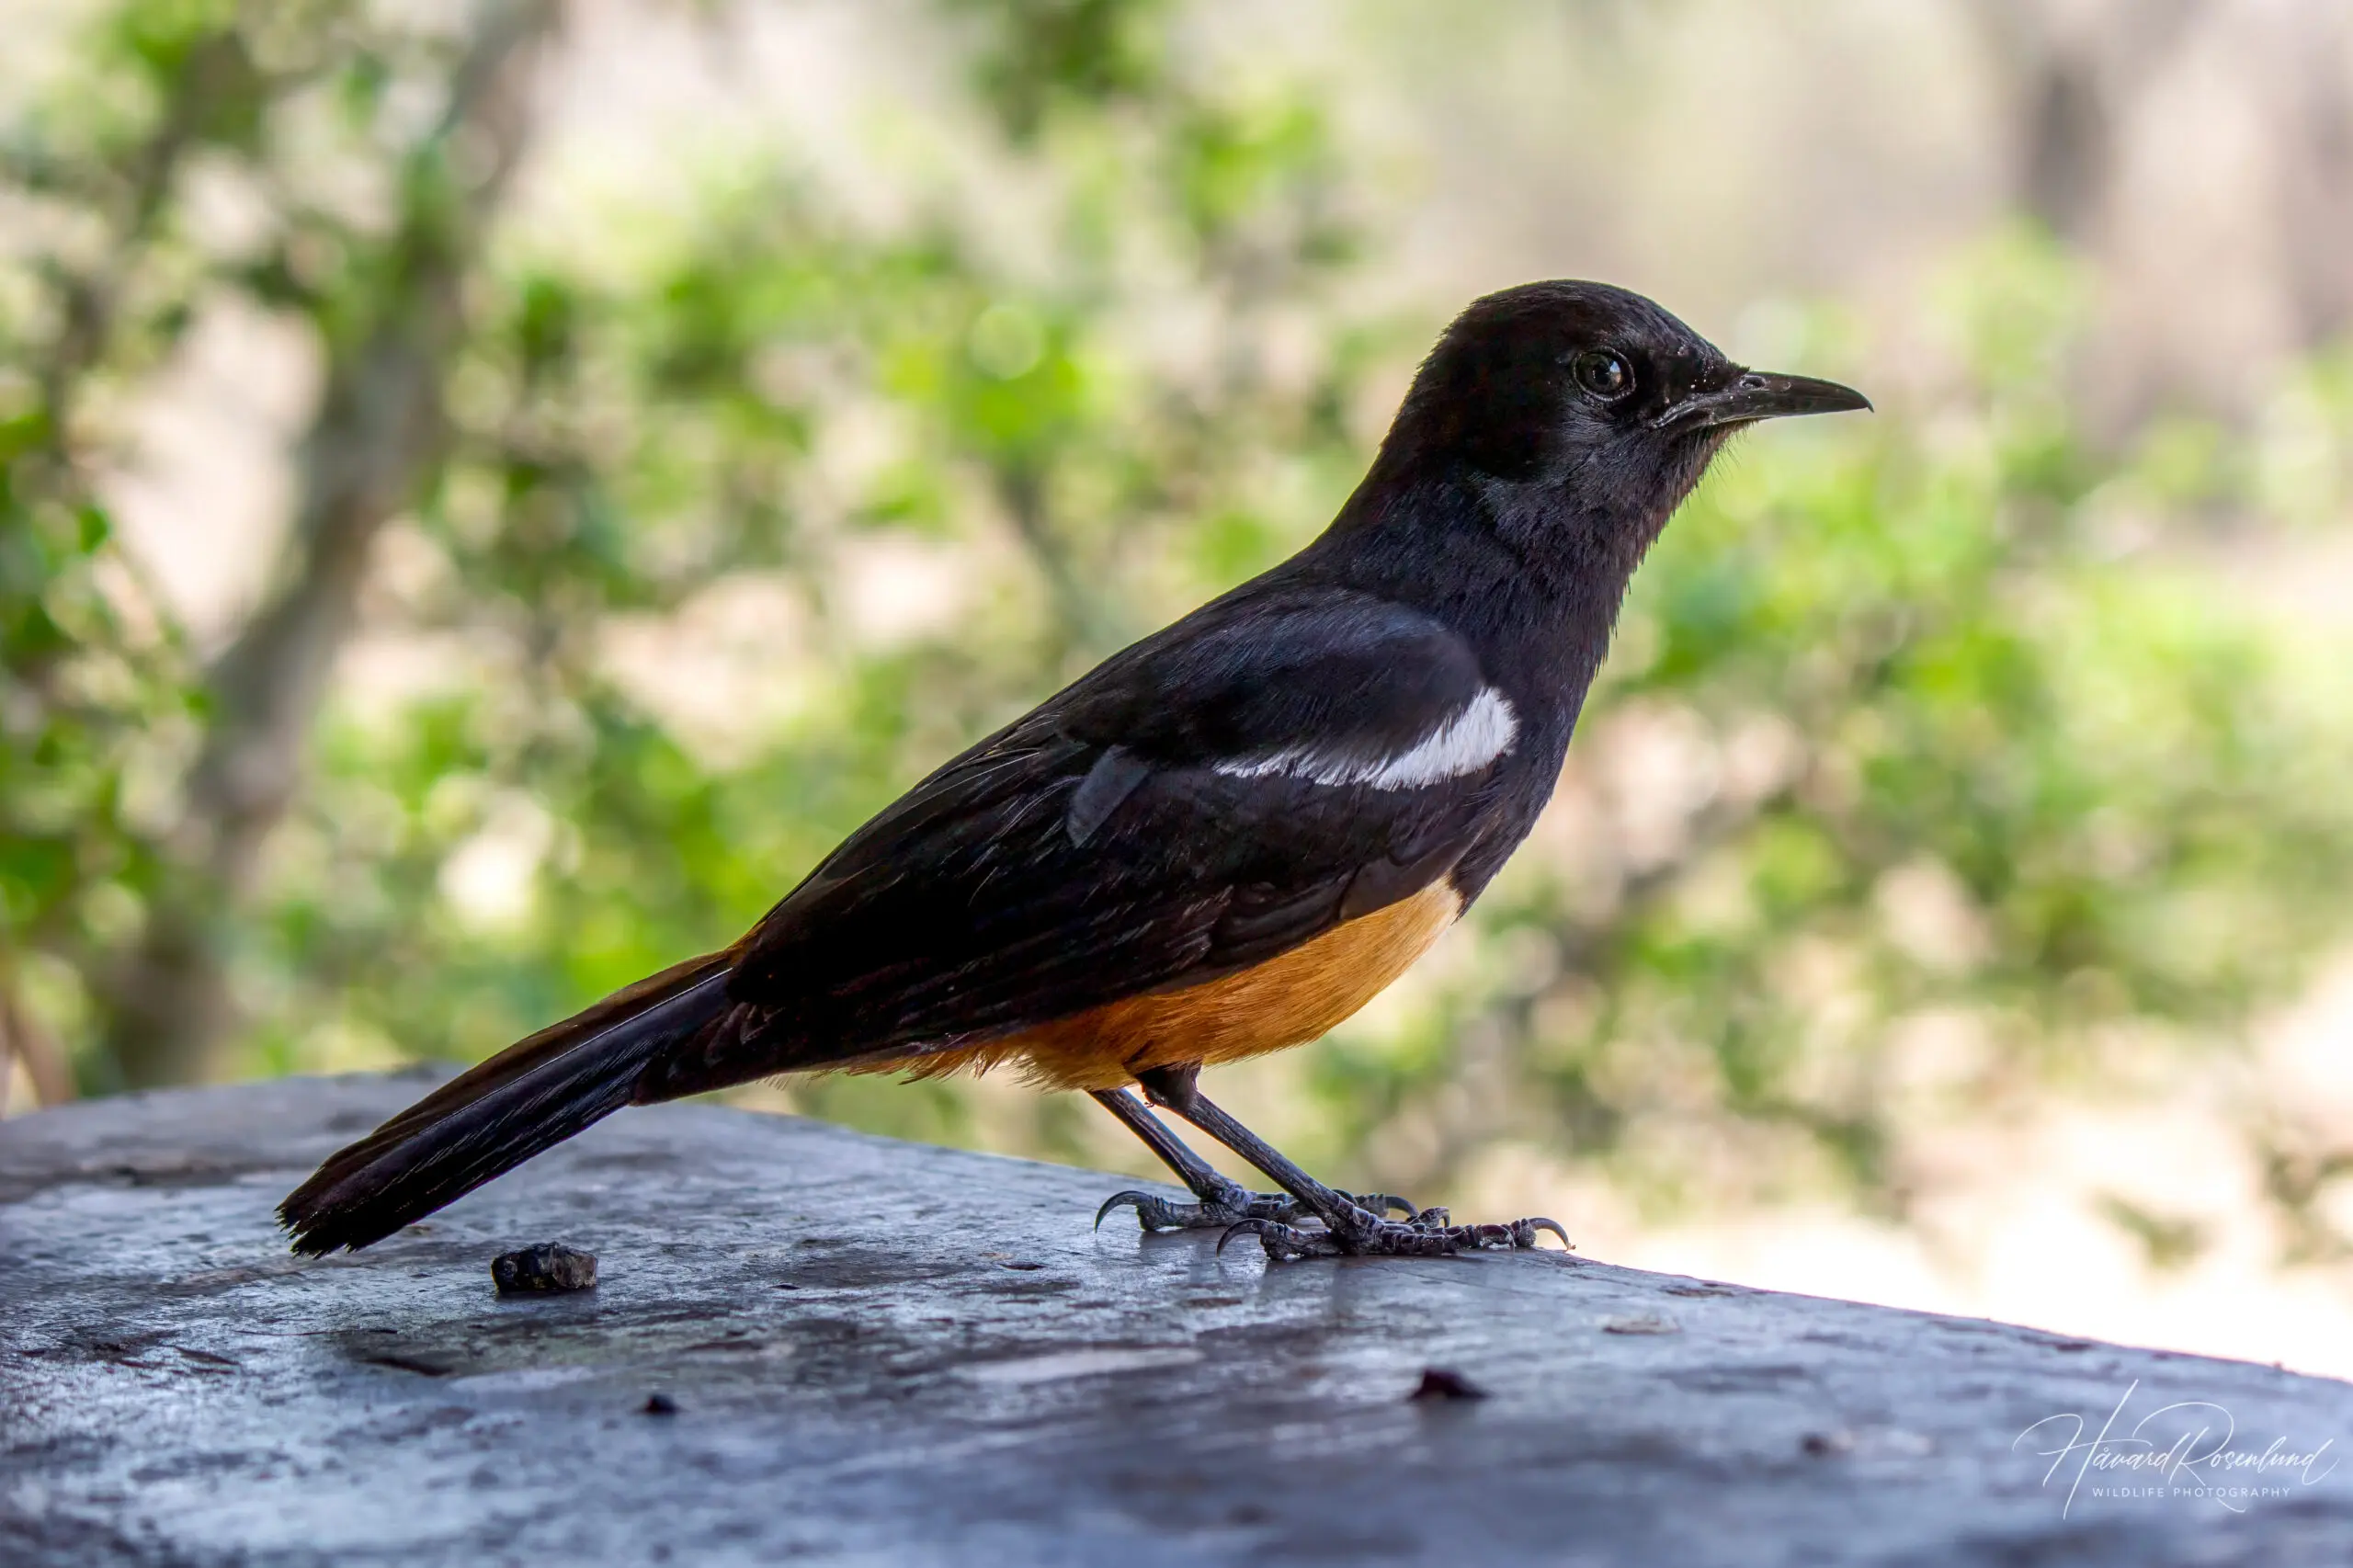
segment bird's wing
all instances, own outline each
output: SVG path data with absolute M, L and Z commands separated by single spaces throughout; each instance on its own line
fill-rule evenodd
M 1302 591 L 1279 598 L 1221 602 L 1116 657 L 1030 714 L 942 767 L 848 839 L 739 944 L 730 990 L 736 1005 L 672 1069 L 668 1092 L 985 1040 L 1153 989 L 1186 984 L 1258 963 L 1341 922 L 1411 895 L 1448 871 L 1495 817 L 1496 764 L 1513 747 L 1518 720 L 1461 639 L 1421 613 L 1341 590 Z

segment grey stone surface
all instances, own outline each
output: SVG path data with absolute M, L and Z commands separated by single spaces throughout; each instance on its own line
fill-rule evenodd
M 1268 1266 L 1254 1248 L 1087 1222 L 1114 1177 L 875 1140 L 806 1122 L 693 1106 L 630 1112 L 364 1255 L 310 1264 L 289 1257 L 270 1226 L 271 1205 L 319 1156 L 419 1092 L 417 1077 L 300 1081 L 102 1102 L 0 1124 L 0 1562 L 15 1564 L 545 1562 L 1095 1564 L 1358 1562 L 1738 1564 L 2353 1562 L 2353 1471 L 2328 1468 L 2353 1428 L 2353 1387 L 2250 1365 L 2118 1348 L 2011 1328 L 1628 1271 L 1553 1254 Z M 2088 1472 L 2064 1515 L 2075 1469 L 2013 1447 L 2023 1428 L 2064 1411 L 2099 1422 L 2131 1391 L 2119 1431 L 2174 1401 L 2212 1407 L 2158 1418 L 2149 1436 L 2233 1421 L 2240 1449 L 2331 1448 L 2311 1475 L 2277 1467 L 2224 1477 L 2269 1497 L 2091 1496 L 2099 1485 L 2165 1486 L 2162 1475 Z M 600 1255 L 601 1284 L 579 1294 L 500 1299 L 485 1266 L 508 1248 L 557 1239 Z M 1459 1370 L 1488 1397 L 1409 1399 L 1429 1366 Z

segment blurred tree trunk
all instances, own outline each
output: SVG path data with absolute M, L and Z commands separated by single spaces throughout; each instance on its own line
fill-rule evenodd
M 2116 171 L 2117 131 L 2144 81 L 2159 68 L 2200 11 L 2193 0 L 2113 0 L 2087 6 L 2056 6 L 2044 0 L 1983 0 L 1972 9 L 1986 35 L 2014 105 L 2017 131 L 2014 185 L 2016 203 L 2070 245 L 2087 242 L 2105 210 Z
M 374 540 L 384 522 L 419 493 L 447 450 L 443 384 L 447 363 L 461 338 L 464 288 L 529 133 L 529 62 L 558 20 L 558 0 L 513 0 L 486 6 L 455 74 L 444 119 L 405 161 L 398 217 L 372 269 L 373 298 L 341 334 L 324 326 L 328 361 L 320 406 L 303 443 L 300 500 L 272 592 L 210 672 L 210 720 L 175 838 L 176 876 L 151 910 L 143 938 L 117 973 L 107 996 L 110 1057 L 129 1087 L 205 1077 L 233 1016 L 218 936 L 252 881 L 267 838 L 286 812 L 299 780 L 304 747 L 335 658 L 351 628 Z
M 74 1097 L 75 1088 L 70 1065 L 59 1042 L 18 999 L 13 954 L 0 947 L 0 1112 L 6 1111 L 14 1063 L 22 1063 L 35 1105 L 58 1105 Z
M 2342 4 L 2323 3 L 2286 11 L 2276 18 L 2272 40 L 2281 89 L 2273 99 L 2280 129 L 2279 212 L 2286 285 L 2299 343 L 2307 349 L 2330 343 L 2353 324 L 2353 23 Z

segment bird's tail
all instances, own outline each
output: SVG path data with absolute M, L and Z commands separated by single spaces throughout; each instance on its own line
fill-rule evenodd
M 633 984 L 473 1067 L 331 1157 L 278 1207 L 296 1252 L 320 1256 L 339 1248 L 358 1249 L 381 1239 L 629 1104 L 646 1066 L 664 1051 L 691 1035 L 724 1008 L 731 955 L 722 952 L 691 960 Z

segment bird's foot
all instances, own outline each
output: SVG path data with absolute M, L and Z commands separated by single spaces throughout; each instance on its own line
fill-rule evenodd
M 1233 1182 L 1195 1193 L 1199 1201 L 1180 1204 L 1141 1190 L 1116 1192 L 1099 1209 L 1095 1222 L 1097 1229 L 1109 1214 L 1124 1204 L 1132 1207 L 1144 1232 L 1199 1229 L 1226 1229 L 1257 1221 L 1285 1226 L 1292 1221 L 1314 1219 L 1313 1211 L 1286 1193 L 1256 1193 Z M 1345 1195 L 1354 1203 L 1375 1216 L 1393 1209 L 1415 1219 L 1421 1214 L 1409 1201 L 1391 1194 Z
M 1328 1220 L 1324 1230 L 1303 1230 L 1279 1219 L 1252 1215 L 1235 1221 L 1220 1241 L 1220 1250 L 1238 1233 L 1256 1233 L 1269 1258 L 1277 1261 L 1350 1256 L 1443 1256 L 1485 1248 L 1533 1250 L 1539 1233 L 1550 1231 L 1571 1251 L 1574 1246 L 1557 1221 L 1539 1217 L 1501 1223 L 1455 1225 L 1445 1209 L 1420 1210 L 1404 1221 L 1390 1219 L 1361 1205 L 1352 1204 L 1338 1210 L 1336 1224 Z

